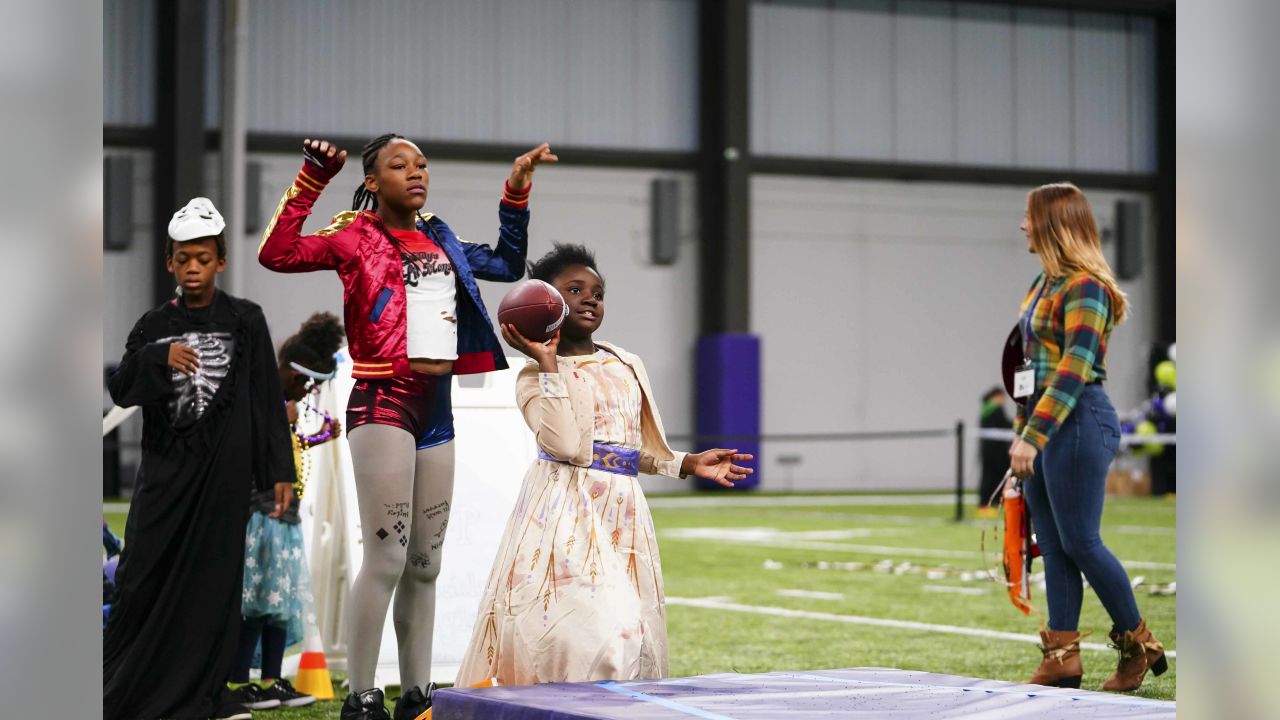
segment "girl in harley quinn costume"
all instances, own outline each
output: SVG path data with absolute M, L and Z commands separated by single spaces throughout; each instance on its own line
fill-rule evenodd
M 434 686 L 430 681 L 436 579 L 449 515 L 454 469 L 453 431 L 450 392 L 452 375 L 495 371 L 508 367 L 476 284 L 478 279 L 512 283 L 524 275 L 527 248 L 528 200 L 533 172 L 540 164 L 556 162 L 546 143 L 516 158 L 499 206 L 500 233 L 495 247 L 462 241 L 442 219 L 423 211 L 429 186 L 427 159 L 416 145 L 402 136 L 387 133 L 363 146 L 363 180 L 356 190 L 351 211 L 340 213 L 327 228 L 306 236 L 301 228 L 319 194 L 343 166 L 347 154 L 323 139 L 304 141 L 304 163 L 265 232 L 258 259 L 267 268 L 282 272 L 336 271 L 344 286 L 344 319 L 356 382 L 348 402 L 347 423 L 363 538 L 363 560 L 346 605 L 351 693 L 342 705 L 342 720 L 386 720 L 382 691 L 374 687 L 374 674 L 386 613 L 393 593 L 402 693 L 395 707 L 394 720 L 413 720 L 429 707 Z

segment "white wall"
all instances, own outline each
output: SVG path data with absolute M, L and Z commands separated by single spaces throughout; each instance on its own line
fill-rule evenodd
M 763 337 L 763 432 L 767 434 L 951 428 L 958 419 L 974 424 L 982 392 L 999 382 L 1001 344 L 1016 321 L 1019 302 L 1040 267 L 1019 230 L 1026 188 L 758 177 L 752 183 L 752 328 Z M 954 483 L 954 441 L 944 439 L 907 441 L 766 443 L 762 476 L 766 488 L 784 489 L 790 478 L 795 488 L 825 489 L 884 488 L 946 488 Z M 1147 250 L 1148 274 L 1123 285 L 1133 304 L 1134 318 L 1114 332 L 1108 354 L 1109 390 L 1118 409 L 1137 404 L 1145 388 L 1145 364 L 1155 313 Z M 1110 226 L 1116 193 L 1088 192 L 1101 226 Z M 789 469 L 778 465 L 779 455 L 800 455 L 801 465 Z M 1144 222 L 1149 247 L 1151 222 Z

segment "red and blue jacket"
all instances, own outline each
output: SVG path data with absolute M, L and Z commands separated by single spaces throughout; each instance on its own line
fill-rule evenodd
M 302 235 L 302 226 L 325 185 L 305 168 L 288 188 L 264 234 L 258 253 L 260 263 L 273 271 L 295 273 L 335 269 L 344 287 L 344 317 L 354 377 L 372 379 L 410 375 L 406 338 L 406 300 L 400 252 L 378 216 L 368 211 L 346 211 L 334 216 L 332 224 L 312 235 Z M 454 267 L 457 286 L 458 358 L 453 365 L 454 374 L 473 374 L 508 368 L 505 358 L 477 286 L 477 279 L 512 283 L 524 275 L 528 243 L 527 188 L 515 193 L 508 188 L 499 206 L 500 230 L 496 247 L 462 241 L 442 219 L 430 214 L 420 215 L 417 226 L 444 251 Z

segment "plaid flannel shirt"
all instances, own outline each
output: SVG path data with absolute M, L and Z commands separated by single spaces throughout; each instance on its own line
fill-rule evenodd
M 1027 354 L 1035 370 L 1037 401 L 1029 419 L 1024 404 L 1019 404 L 1014 429 L 1025 440 L 1041 450 L 1069 415 L 1087 384 L 1106 379 L 1105 359 L 1107 339 L 1113 327 L 1110 296 L 1105 286 L 1092 276 L 1081 273 L 1062 278 L 1045 279 L 1042 273 L 1032 285 L 1023 301 L 1021 318 Z M 1030 333 L 1026 332 L 1030 312 Z

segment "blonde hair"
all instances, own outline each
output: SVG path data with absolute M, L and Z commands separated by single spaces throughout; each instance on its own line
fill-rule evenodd
M 1079 273 L 1087 273 L 1102 283 L 1110 295 L 1112 314 L 1115 324 L 1121 323 L 1128 314 L 1127 296 L 1120 288 L 1102 251 L 1096 222 L 1084 193 L 1071 183 L 1062 182 L 1040 186 L 1029 192 L 1027 200 L 1027 214 L 1031 246 L 1041 260 L 1046 277 L 1056 279 Z

